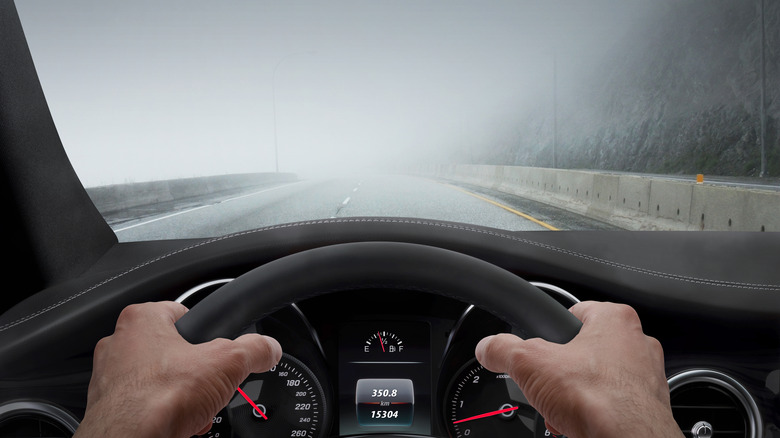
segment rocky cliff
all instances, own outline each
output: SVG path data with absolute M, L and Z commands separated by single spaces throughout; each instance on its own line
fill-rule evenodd
M 511 132 L 505 132 L 489 153 L 479 158 L 483 162 L 549 167 L 553 165 L 553 139 L 558 167 L 644 172 L 757 176 L 760 170 L 761 44 L 760 0 L 678 0 L 660 6 L 654 19 L 637 28 L 615 45 L 610 54 L 578 84 L 577 92 L 557 98 L 557 123 L 553 122 L 552 111 L 532 111 L 515 121 Z M 765 101 L 767 175 L 780 176 L 780 0 L 764 0 L 766 96 Z M 557 135 L 552 135 L 555 124 Z

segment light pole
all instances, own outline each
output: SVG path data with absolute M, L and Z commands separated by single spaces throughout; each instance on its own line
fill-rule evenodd
M 275 168 L 276 173 L 279 173 L 279 160 L 278 145 L 277 124 L 276 101 L 276 74 L 279 67 L 283 62 L 292 57 L 304 54 L 313 55 L 317 53 L 314 51 L 306 51 L 302 52 L 297 52 L 289 54 L 280 59 L 274 67 L 272 81 L 272 97 L 273 115 L 274 137 Z
M 761 28 L 760 33 L 760 58 L 761 68 L 760 72 L 761 76 L 760 79 L 761 83 L 760 110 L 760 157 L 761 161 L 759 177 L 766 177 L 766 113 L 766 77 L 765 54 L 765 31 L 764 0 L 760 0 L 760 24 Z
M 557 169 L 558 165 L 557 160 L 558 126 L 558 113 L 557 102 L 558 98 L 557 81 L 558 83 L 557 74 L 557 49 L 554 47 L 553 58 L 553 146 L 552 150 L 553 158 L 553 168 Z

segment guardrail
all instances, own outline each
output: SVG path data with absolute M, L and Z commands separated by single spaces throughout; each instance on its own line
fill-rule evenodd
M 752 231 L 780 231 L 780 192 L 775 191 L 711 185 L 639 175 L 611 174 L 607 172 L 490 165 L 440 165 L 427 167 L 421 172 L 430 176 L 477 185 L 525 197 L 610 223 L 623 228 L 635 230 L 707 230 Z
M 254 173 L 252 174 L 238 174 L 200 177 L 138 183 L 120 184 L 86 188 L 88 194 L 100 212 L 104 215 L 136 207 L 186 199 L 211 194 L 227 193 L 270 184 L 297 181 L 297 175 L 290 173 Z

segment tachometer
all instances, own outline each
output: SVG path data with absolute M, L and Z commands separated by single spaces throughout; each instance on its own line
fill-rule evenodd
M 245 438 L 258 436 L 319 438 L 323 435 L 328 417 L 326 398 L 322 386 L 309 368 L 294 357 L 285 353 L 279 363 L 267 373 L 250 375 L 239 387 L 242 391 L 237 391 L 229 403 L 214 419 L 211 432 L 204 436 L 216 438 L 226 438 L 230 436 L 237 438 Z
M 445 397 L 444 416 L 449 434 L 455 438 L 478 437 L 534 437 L 536 429 L 540 421 L 539 415 L 530 405 L 514 381 L 507 374 L 498 374 L 489 372 L 474 359 L 460 369 L 451 383 Z

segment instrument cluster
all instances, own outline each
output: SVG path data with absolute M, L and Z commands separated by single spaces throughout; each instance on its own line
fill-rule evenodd
M 250 376 L 238 389 L 228 405 L 214 418 L 211 431 L 203 436 L 245 438 L 259 436 L 299 437 L 366 436 L 386 434 L 451 437 L 487 436 L 538 437 L 550 436 L 541 418 L 508 375 L 489 372 L 477 362 L 473 353 L 477 342 L 485 336 L 501 332 L 511 332 L 511 327 L 487 312 L 458 301 L 421 292 L 388 290 L 362 290 L 319 296 L 285 308 L 260 321 L 251 329 L 278 339 L 285 352 L 281 361 L 270 371 Z M 575 297 L 553 286 L 536 284 L 567 307 L 578 301 Z M 198 296 L 190 291 L 185 305 L 193 305 Z

